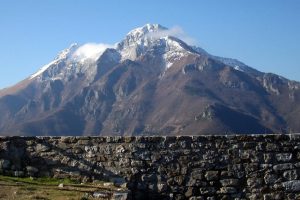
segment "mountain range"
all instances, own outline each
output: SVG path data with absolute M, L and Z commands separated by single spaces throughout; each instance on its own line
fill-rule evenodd
M 168 29 L 158 24 L 146 24 L 129 32 L 122 41 L 112 46 L 102 46 L 96 51 L 84 51 L 89 46 L 73 44 L 68 48 L 59 53 L 54 60 L 26 79 L 11 87 L 0 90 L 0 135 L 150 135 L 190 135 L 213 134 L 251 134 L 300 132 L 300 126 L 298 122 L 300 115 L 300 83 L 292 81 L 275 74 L 261 72 L 235 59 L 219 57 L 210 54 L 201 48 L 189 45 L 175 36 L 168 35 Z

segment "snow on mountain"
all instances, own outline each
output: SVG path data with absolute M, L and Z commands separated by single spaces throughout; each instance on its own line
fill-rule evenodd
M 193 52 L 186 48 L 187 45 L 182 41 L 172 36 L 170 31 L 166 28 L 158 24 L 146 24 L 145 26 L 135 29 L 129 32 L 126 37 L 123 41 L 117 44 L 117 49 L 120 53 L 122 57 L 122 61 L 128 59 L 133 60 L 149 51 L 153 51 L 159 49 L 165 62 L 166 69 L 171 67 L 175 61 L 179 60 L 183 57 Z
M 235 59 L 214 56 L 208 53 L 200 47 L 190 46 L 183 41 L 174 36 L 179 32 L 176 30 L 170 30 L 158 24 L 147 24 L 129 32 L 123 40 L 115 45 L 90 43 L 79 46 L 77 44 L 73 44 L 68 48 L 64 50 L 50 63 L 42 67 L 39 71 L 32 75 L 31 75 L 29 79 L 39 78 L 40 80 L 45 79 L 63 79 L 74 73 L 85 73 L 88 77 L 92 77 L 96 72 L 96 61 L 103 53 L 108 48 L 113 48 L 119 53 L 122 61 L 128 59 L 134 61 L 140 56 L 150 52 L 157 52 L 162 58 L 165 64 L 165 70 L 169 69 L 173 64 L 189 54 L 196 54 L 205 55 L 232 67 L 237 70 L 258 75 L 260 73 L 256 70 Z M 182 34 L 181 29 L 178 34 Z
M 300 106 L 300 84 L 283 78 L 277 75 L 259 72 L 254 69 L 235 59 L 213 56 L 201 48 L 188 45 L 184 39 L 176 36 L 176 31 L 169 30 L 157 24 L 148 24 L 144 26 L 130 31 L 121 42 L 115 45 L 95 44 L 90 43 L 79 46 L 75 44 L 64 50 L 51 62 L 27 79 L 10 88 L 0 91 L 0 135 L 11 132 L 23 135 L 58 135 L 62 134 L 71 135 L 91 135 L 95 134 L 132 135 L 144 134 L 175 135 L 214 133 L 259 133 L 276 132 L 284 130 L 300 130 L 300 126 L 298 122 Z
M 96 61 L 103 53 L 107 48 L 113 48 L 113 45 L 105 44 L 88 43 L 80 46 L 75 43 L 68 48 L 59 53 L 57 57 L 52 61 L 46 65 L 43 66 L 39 71 L 32 75 L 31 75 L 29 79 L 46 80 L 68 79 L 68 77 L 73 76 L 77 74 L 84 73 L 87 77 L 92 78 L 96 71 Z
M 78 44 L 76 43 L 72 44 L 71 44 L 69 48 L 65 49 L 59 53 L 55 59 L 49 63 L 40 68 L 35 74 L 31 75 L 29 79 L 33 79 L 42 74 L 49 68 L 54 65 L 56 65 L 62 61 L 65 60 L 70 57 L 72 53 L 73 53 L 76 48 L 77 50 Z
M 207 56 L 211 58 L 219 61 L 226 65 L 227 65 L 235 69 L 236 70 L 243 72 L 250 73 L 257 76 L 262 74 L 258 71 L 253 68 L 252 68 L 248 66 L 242 62 L 236 59 L 228 58 L 221 57 L 212 55 L 207 52 L 203 49 L 199 47 L 193 46 L 192 45 L 193 50 L 194 50 L 200 54 L 206 55 Z

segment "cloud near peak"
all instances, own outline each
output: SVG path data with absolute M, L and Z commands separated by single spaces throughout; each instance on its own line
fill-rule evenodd
M 157 39 L 168 36 L 172 36 L 180 39 L 190 45 L 194 45 L 198 43 L 197 42 L 194 38 L 191 37 L 186 33 L 184 31 L 180 26 L 173 26 L 172 28 L 165 30 L 160 30 L 155 32 L 151 32 L 145 37 L 152 37 Z
M 79 61 L 87 60 L 87 59 L 95 61 L 98 59 L 107 48 L 113 48 L 114 46 L 109 44 L 97 43 L 88 43 L 81 46 L 73 53 L 72 58 Z

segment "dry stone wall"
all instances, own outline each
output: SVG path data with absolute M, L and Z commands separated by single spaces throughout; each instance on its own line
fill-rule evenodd
M 0 174 L 16 176 L 48 176 L 62 178 L 67 177 L 84 181 L 100 180 L 111 181 L 118 185 L 125 184 L 131 191 L 132 199 L 206 199 L 210 200 L 219 199 L 265 199 L 300 199 L 300 134 L 292 135 L 251 135 L 229 136 L 191 136 L 169 137 L 0 137 Z

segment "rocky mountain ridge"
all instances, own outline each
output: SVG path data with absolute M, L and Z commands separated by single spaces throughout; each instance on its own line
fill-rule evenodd
M 277 133 L 298 132 L 300 128 L 297 119 L 300 114 L 300 84 L 274 74 L 260 72 L 237 60 L 215 56 L 198 47 L 190 46 L 180 39 L 168 34 L 167 28 L 157 24 L 147 24 L 144 26 L 130 31 L 122 41 L 111 47 L 104 48 L 98 52 L 98 58 L 78 56 L 78 52 L 83 47 L 75 44 L 63 51 L 50 63 L 44 66 L 36 73 L 14 86 L 0 91 L 0 134 L 5 135 L 188 135 L 211 134 Z

